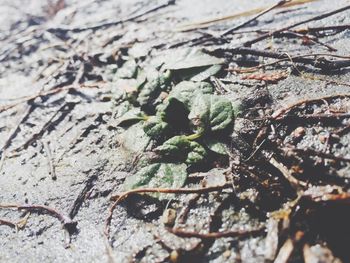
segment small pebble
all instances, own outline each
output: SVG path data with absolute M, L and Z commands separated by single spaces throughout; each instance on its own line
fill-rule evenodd
M 223 257 L 227 259 L 231 256 L 231 251 L 230 250 L 226 250 L 223 254 Z
M 179 254 L 176 250 L 173 250 L 170 254 L 170 262 L 174 262 L 172 263 L 178 262 Z
M 305 135 L 306 132 L 304 127 L 299 127 L 297 128 L 293 131 L 292 136 L 295 138 L 299 138 Z
M 327 141 L 327 136 L 323 135 L 320 135 L 318 136 L 321 143 L 326 143 Z
M 168 208 L 170 209 L 166 209 L 163 214 L 162 219 L 162 223 L 167 226 L 173 226 L 175 222 L 176 218 L 176 214 L 177 214 L 175 209 Z

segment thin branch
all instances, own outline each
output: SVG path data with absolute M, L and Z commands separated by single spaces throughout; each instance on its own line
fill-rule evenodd
M 333 47 L 318 40 L 315 36 L 311 36 L 306 34 L 303 34 L 291 31 L 287 31 L 286 33 L 282 33 L 281 36 L 286 36 L 297 37 L 302 39 L 305 40 L 305 39 L 312 42 L 320 45 L 326 48 L 330 51 L 336 51 L 338 50 Z
M 246 73 L 253 72 L 259 69 L 274 65 L 279 63 L 289 61 L 293 63 L 298 61 L 301 62 L 299 59 L 302 58 L 312 57 L 325 56 L 339 57 L 343 58 L 347 58 L 348 57 L 334 55 L 332 54 L 317 53 L 315 54 L 308 54 L 293 56 L 287 56 L 286 54 L 286 57 L 272 62 L 262 64 L 257 66 L 245 68 L 243 69 L 231 68 L 227 69 L 227 71 L 241 73 Z
M 350 24 L 347 24 L 343 25 L 326 26 L 318 27 L 310 27 L 293 30 L 294 32 L 303 34 L 307 33 L 311 34 L 314 34 L 325 31 L 335 31 L 340 32 L 345 30 L 350 29 Z
M 259 13 L 253 17 L 245 21 L 240 24 L 229 29 L 220 34 L 220 38 L 221 37 L 228 35 L 237 30 L 249 24 L 265 14 L 273 10 L 278 7 L 280 7 L 287 3 L 288 2 L 292 1 L 290 0 L 281 0 L 275 4 Z
M 69 217 L 62 214 L 56 210 L 50 207 L 41 205 L 27 205 L 7 204 L 0 204 L 0 208 L 7 209 L 12 209 L 23 210 L 40 214 L 47 214 L 52 216 L 58 219 L 61 223 L 64 229 L 68 231 L 71 234 L 76 231 L 76 228 L 77 222 L 70 219 Z
M 350 97 L 350 94 L 334 94 L 336 95 L 323 96 L 323 97 L 308 99 L 304 99 L 296 102 L 284 108 L 278 110 L 273 113 L 271 117 L 274 119 L 278 119 L 282 117 L 281 116 L 287 113 L 293 109 L 300 106 L 304 104 L 320 102 L 321 101 L 332 99 L 343 98 Z
M 197 202 L 200 197 L 200 194 L 193 194 L 187 202 L 186 206 L 182 209 L 177 218 L 178 223 L 182 224 L 185 223 L 186 220 L 189 212 L 192 206 Z
M 299 188 L 303 188 L 307 187 L 307 183 L 299 180 L 294 177 L 290 172 L 287 167 L 285 167 L 282 163 L 278 162 L 275 158 L 271 157 L 269 161 L 273 166 L 279 170 L 284 177 L 290 184 L 292 187 L 297 189 Z
M 17 228 L 17 224 L 12 222 L 5 219 L 0 219 L 0 225 L 4 225 L 8 226 L 12 228 Z
M 238 47 L 240 48 L 226 49 L 219 48 L 212 52 L 215 53 L 222 53 L 229 52 L 234 55 L 253 55 L 263 57 L 273 58 L 280 59 L 280 61 L 285 60 L 291 60 L 294 62 L 299 63 L 308 64 L 320 69 L 325 70 L 334 70 L 339 69 L 350 66 L 350 57 L 331 54 L 320 53 L 316 54 L 309 54 L 294 56 L 294 57 L 286 53 L 277 52 L 262 50 L 255 49 L 244 47 Z M 330 60 L 325 58 L 325 56 L 331 57 L 342 58 L 342 60 Z M 307 58 L 309 57 L 315 57 L 313 58 Z
M 315 16 L 311 18 L 300 21 L 274 31 L 264 34 L 261 36 L 252 40 L 248 41 L 243 44 L 245 46 L 250 46 L 265 39 L 273 36 L 277 34 L 290 29 L 313 21 L 317 21 L 328 17 L 350 9 L 350 5 L 347 5 L 347 6 L 328 12 Z
M 58 109 L 56 111 L 48 121 L 44 124 L 40 130 L 32 135 L 26 142 L 19 146 L 14 149 L 13 152 L 18 152 L 25 149 L 30 146 L 31 142 L 32 143 L 44 135 L 44 133 L 50 129 L 50 127 L 51 127 L 55 126 L 57 121 L 61 121 L 59 120 L 63 118 L 62 117 L 67 115 L 70 111 L 74 109 L 74 107 L 78 104 L 75 102 L 70 102 L 64 104 Z M 62 112 L 61 116 L 58 115 Z M 55 118 L 59 116 L 57 119 Z
M 206 35 L 182 42 L 172 46 L 170 47 L 173 47 L 181 45 L 192 42 L 193 44 L 198 45 L 211 40 L 219 40 L 223 41 L 225 36 L 229 35 L 233 33 L 237 30 L 244 27 L 257 19 L 267 13 L 275 9 L 276 8 L 278 8 L 291 1 L 292 0 L 282 0 L 272 6 L 267 8 L 259 13 L 253 17 L 247 20 L 236 26 L 232 27 L 217 35 L 218 34 L 210 34 L 206 33 Z M 226 43 L 229 40 L 225 39 Z
M 217 191 L 228 188 L 232 188 L 232 183 L 226 183 L 226 184 L 219 186 L 215 186 L 203 188 L 197 188 L 193 189 L 189 188 L 140 188 L 131 190 L 126 192 L 119 195 L 115 195 L 110 198 L 113 201 L 117 201 L 119 202 L 123 200 L 127 197 L 132 194 L 141 193 L 167 193 L 182 194 L 186 194 L 199 193 L 199 194 Z
M 188 231 L 176 228 L 175 229 L 167 228 L 167 230 L 171 233 L 176 235 L 180 237 L 191 238 L 209 239 L 213 239 L 229 237 L 238 237 L 242 238 L 257 235 L 261 235 L 265 233 L 265 226 L 263 226 L 258 228 L 249 230 L 224 231 L 222 232 L 213 232 L 204 234 L 196 232 Z
M 0 151 L 2 154 L 2 164 L 6 157 L 6 153 L 5 152 L 9 147 L 16 136 L 19 130 L 20 130 L 20 126 L 23 122 L 27 120 L 29 116 L 33 111 L 33 109 L 34 109 L 32 105 L 28 105 L 30 106 L 27 106 L 25 113 L 23 114 L 17 124 L 13 128 L 10 132 L 3 146 Z
M 77 87 L 77 85 L 67 85 L 69 86 L 59 87 L 51 90 L 40 92 L 36 94 L 20 98 L 18 99 L 20 100 L 8 105 L 1 106 L 0 109 L 0 113 L 4 111 L 12 108 L 23 103 L 25 103 L 37 99 L 35 98 L 43 97 L 45 96 L 54 94 L 72 89 L 77 89 Z M 79 84 L 78 88 L 99 88 L 98 84 L 102 84 L 105 82 L 95 82 L 97 83 L 89 84 Z
M 145 15 L 149 14 L 158 10 L 166 7 L 175 3 L 175 0 L 169 0 L 164 3 L 159 4 L 152 7 L 151 8 L 139 13 L 130 16 L 126 18 L 114 21 L 108 22 L 93 26 L 86 27 L 70 28 L 49 28 L 48 31 L 52 33 L 57 32 L 72 32 L 76 33 L 89 30 L 95 31 L 100 29 L 118 25 L 127 22 L 133 21 Z

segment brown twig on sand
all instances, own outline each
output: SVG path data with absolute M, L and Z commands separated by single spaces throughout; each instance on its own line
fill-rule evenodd
M 4 225 L 8 226 L 12 228 L 16 228 L 17 226 L 17 224 L 12 222 L 5 219 L 0 219 L 0 225 Z
M 50 207 L 42 205 L 27 205 L 7 204 L 0 204 L 0 208 L 7 209 L 12 209 L 23 210 L 31 212 L 33 212 L 41 214 L 48 214 L 58 219 L 61 223 L 64 229 L 70 234 L 75 233 L 76 229 L 77 222 L 70 219 L 69 217 L 62 214 L 56 210 Z
M 248 230 L 224 231 L 222 232 L 201 233 L 189 231 L 184 230 L 175 228 L 168 228 L 167 230 L 171 233 L 181 237 L 191 238 L 196 237 L 194 238 L 207 239 L 214 239 L 228 237 L 238 237 L 242 238 L 250 236 L 265 234 L 265 226 L 254 229 Z
M 285 179 L 289 182 L 292 187 L 297 189 L 299 188 L 303 188 L 307 187 L 307 183 L 299 180 L 294 177 L 288 169 L 288 168 L 281 163 L 276 160 L 276 159 L 272 157 L 269 161 L 273 166 L 279 170 Z
M 273 113 L 271 117 L 273 118 L 271 119 L 279 119 L 284 115 L 293 109 L 300 106 L 304 104 L 313 103 L 314 103 L 331 99 L 343 98 L 350 97 L 350 94 L 334 94 L 336 95 L 323 96 L 323 97 L 307 99 L 304 99 L 293 103 L 288 106 L 278 110 Z

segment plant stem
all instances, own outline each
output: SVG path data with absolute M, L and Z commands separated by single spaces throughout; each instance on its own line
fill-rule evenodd
M 199 132 L 201 133 L 197 133 L 186 136 L 186 139 L 190 141 L 196 140 L 197 139 L 201 137 L 203 133 Z

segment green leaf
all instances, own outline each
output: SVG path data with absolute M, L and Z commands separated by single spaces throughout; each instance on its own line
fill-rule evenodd
M 117 126 L 126 127 L 131 125 L 137 122 L 142 121 L 147 119 L 147 116 L 142 112 L 141 112 L 139 108 L 133 108 L 121 116 L 117 121 Z
M 242 101 L 237 99 L 237 100 L 232 101 L 231 103 L 232 105 L 234 118 L 238 118 L 236 117 L 241 114 L 243 110 Z
M 207 54 L 200 50 L 192 48 L 188 48 L 186 49 L 181 49 L 177 50 L 168 56 L 167 57 L 164 65 L 162 66 L 166 69 L 175 70 L 191 68 L 207 66 L 215 65 L 224 63 L 224 60 Z
M 191 110 L 188 116 L 188 120 L 189 119 L 193 128 L 196 133 L 202 133 L 209 130 L 214 131 L 222 130 L 229 126 L 232 122 L 234 117 L 233 114 L 233 108 L 231 102 L 227 99 L 221 96 L 215 95 L 204 94 L 198 93 L 192 102 Z
M 227 99 L 221 96 L 211 96 L 210 107 L 210 126 L 212 131 L 216 131 L 225 129 L 228 126 L 232 123 L 233 119 L 233 108 L 231 102 Z
M 145 133 L 153 139 L 158 139 L 164 136 L 164 135 L 169 129 L 169 124 L 161 120 L 162 119 L 158 116 L 150 116 L 144 123 L 144 124 L 143 128 Z
M 126 61 L 121 68 L 117 70 L 116 78 L 126 79 L 130 79 L 136 77 L 137 73 L 137 65 L 134 59 L 129 59 L 131 60 Z
M 212 85 L 206 82 L 198 82 L 186 81 L 182 81 L 175 86 L 169 94 L 168 100 L 170 101 L 172 100 L 176 100 L 184 104 L 187 109 L 189 109 L 191 100 L 199 93 L 206 94 L 211 94 L 215 91 Z
M 154 151 L 159 154 L 165 157 L 174 159 L 178 161 L 185 160 L 188 153 L 190 149 L 190 142 L 185 135 L 178 135 L 180 136 L 175 136 L 171 138 L 166 141 L 160 146 L 156 147 Z
M 210 97 L 214 95 L 203 94 L 199 93 L 192 101 L 191 110 L 188 116 L 189 121 L 190 120 L 193 130 L 197 133 L 202 133 L 208 129 L 210 113 L 210 101 L 211 101 Z
M 213 88 L 211 84 L 204 82 L 198 82 L 182 81 L 174 87 L 165 101 L 157 107 L 157 114 L 161 115 L 163 119 L 177 127 L 181 127 L 185 128 L 188 124 L 187 117 L 190 110 L 191 102 L 196 95 L 200 93 L 207 94 L 213 94 Z
M 185 164 L 165 163 L 155 163 L 143 168 L 136 173 L 132 175 L 127 177 L 123 185 L 123 190 L 126 191 L 138 188 L 179 188 L 183 186 L 188 176 L 187 171 L 187 167 Z M 155 194 L 150 194 L 154 197 L 161 199 L 168 199 L 174 196 L 170 194 L 161 194 L 157 193 Z
M 143 124 L 139 123 L 136 124 L 128 128 L 126 131 L 119 135 L 118 140 L 120 144 L 121 148 L 127 156 L 124 157 L 135 157 L 135 154 L 139 154 L 145 151 L 145 150 L 150 143 L 151 138 L 144 132 L 143 128 Z
M 145 105 L 150 104 L 158 97 L 162 90 L 163 92 L 169 84 L 170 82 L 170 71 L 168 71 L 163 74 L 157 75 L 159 76 L 155 78 L 148 82 L 142 87 L 138 96 L 137 100 L 141 106 Z
M 211 65 L 213 66 L 208 66 L 193 68 L 178 70 L 176 73 L 181 79 L 194 81 L 198 82 L 199 81 L 203 81 L 214 75 L 220 71 L 222 67 L 221 65 Z
M 164 157 L 170 158 L 176 161 L 184 161 L 190 165 L 196 164 L 204 160 L 207 154 L 205 148 L 195 141 L 191 141 L 192 137 L 196 138 L 199 136 L 189 136 L 182 135 L 178 136 L 175 136 L 166 141 L 160 146 L 155 149 L 155 152 L 162 155 Z
M 216 139 L 212 138 L 208 139 L 205 139 L 204 142 L 209 149 L 214 152 L 218 154 L 225 155 L 229 154 L 228 153 L 228 150 L 226 144 Z
M 193 141 L 191 141 L 190 144 L 190 151 L 187 156 L 187 158 L 185 162 L 189 165 L 197 164 L 203 161 L 207 155 L 205 148 L 198 143 Z

